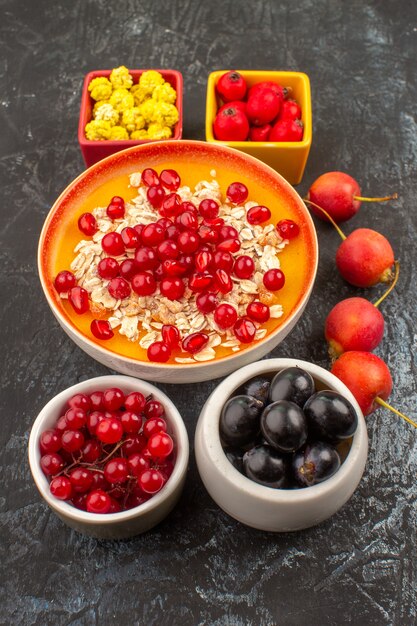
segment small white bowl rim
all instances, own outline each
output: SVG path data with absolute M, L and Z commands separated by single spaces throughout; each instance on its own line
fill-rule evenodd
M 158 372 L 162 369 L 172 370 L 180 367 L 185 370 L 197 368 L 201 370 L 212 368 L 214 364 L 237 360 L 242 353 L 238 352 L 217 358 L 213 361 L 176 365 L 164 363 L 154 363 L 133 358 L 110 350 L 104 346 L 93 341 L 79 330 L 75 325 L 69 322 L 54 301 L 49 292 L 48 282 L 42 271 L 42 253 L 44 242 L 49 225 L 57 206 L 71 188 L 84 178 L 86 170 L 80 174 L 63 190 L 54 203 L 45 219 L 39 238 L 37 256 L 38 273 L 44 295 L 52 312 L 59 321 L 62 327 L 68 329 L 77 337 L 79 341 L 86 344 L 92 349 L 105 357 L 110 356 L 116 360 L 132 365 L 140 365 Z M 304 308 L 309 299 L 314 286 L 317 273 L 319 258 L 319 247 L 316 229 L 312 218 L 301 197 L 288 181 L 272 168 L 265 163 L 250 155 L 228 146 L 218 146 L 223 150 L 230 151 L 252 162 L 280 178 L 283 185 L 291 196 L 295 196 L 299 204 L 304 206 L 306 210 L 305 215 L 307 222 L 309 222 L 314 246 L 314 263 L 309 281 L 305 291 L 297 305 L 284 323 L 278 326 L 270 333 L 250 347 L 245 348 L 244 354 L 249 354 L 260 345 L 271 341 L 271 348 L 275 345 L 274 340 L 286 331 L 287 327 L 292 324 L 294 319 Z M 108 156 L 89 167 L 88 171 L 102 167 L 103 163 L 118 158 L 124 153 L 133 152 L 143 147 L 136 145 Z M 202 144 L 206 147 L 216 145 L 211 143 L 197 140 L 167 140 L 171 144 Z M 153 145 L 166 142 L 156 140 Z M 142 146 L 148 147 L 149 143 Z
M 357 462 L 361 444 L 364 438 L 367 447 L 368 439 L 365 419 L 361 410 L 353 395 L 341 381 L 327 370 L 313 363 L 293 358 L 276 358 L 262 360 L 245 366 L 231 374 L 215 389 L 207 400 L 201 412 L 202 417 L 206 415 L 210 406 L 211 421 L 205 419 L 204 432 L 207 437 L 206 442 L 211 461 L 216 463 L 218 469 L 227 480 L 233 484 L 233 488 L 259 500 L 267 501 L 271 504 L 290 504 L 306 502 L 320 498 L 324 498 L 332 492 L 337 491 L 338 487 L 350 479 L 349 474 L 352 466 Z M 339 470 L 331 477 L 321 483 L 309 487 L 297 489 L 276 489 L 254 482 L 239 472 L 226 457 L 220 441 L 219 428 L 220 409 L 228 397 L 247 380 L 262 373 L 277 372 L 285 368 L 296 366 L 306 370 L 317 380 L 344 395 L 352 404 L 358 416 L 358 426 L 353 438 L 350 450 Z
M 167 395 L 158 388 L 143 380 L 128 376 L 116 374 L 95 377 L 73 385 L 60 392 L 45 405 L 38 415 L 32 427 L 29 438 L 28 453 L 30 467 L 34 481 L 41 495 L 50 506 L 59 513 L 77 522 L 94 525 L 100 524 L 109 525 L 120 522 L 125 522 L 143 515 L 154 510 L 173 493 L 187 471 L 189 456 L 189 444 L 188 435 L 182 418 L 177 408 Z M 97 384 L 97 390 L 112 386 L 122 387 L 128 385 L 139 391 L 145 391 L 147 395 L 152 394 L 168 408 L 170 416 L 168 420 L 171 425 L 174 421 L 180 439 L 176 441 L 177 455 L 173 471 L 167 482 L 160 491 L 143 504 L 128 510 L 115 513 L 99 514 L 83 511 L 68 503 L 55 498 L 50 492 L 48 479 L 43 473 L 40 467 L 39 437 L 43 430 L 44 420 L 50 415 L 51 411 L 60 408 L 74 393 L 81 393 L 93 384 Z

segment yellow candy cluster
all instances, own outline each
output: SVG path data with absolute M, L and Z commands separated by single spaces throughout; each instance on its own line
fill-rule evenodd
M 103 77 L 94 78 L 89 84 L 88 89 L 92 98 L 95 102 L 93 109 L 93 119 L 84 127 L 87 140 L 122 140 L 167 139 L 172 136 L 172 130 L 179 118 L 178 110 L 175 105 L 177 95 L 175 89 L 166 81 L 160 73 L 154 70 L 143 72 L 137 84 L 133 84 L 133 79 L 126 66 L 121 66 L 112 70 L 109 78 Z

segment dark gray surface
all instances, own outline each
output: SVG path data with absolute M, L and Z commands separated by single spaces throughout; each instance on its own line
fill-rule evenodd
M 75 346 L 56 324 L 41 291 L 36 270 L 37 239 L 45 216 L 56 197 L 84 167 L 76 137 L 81 86 L 85 72 L 124 64 L 132 68 L 173 68 L 183 72 L 185 85 L 184 138 L 204 139 L 205 88 L 208 72 L 218 68 L 300 70 L 310 75 L 313 95 L 314 140 L 304 179 L 298 190 L 302 195 L 318 175 L 333 168 L 346 171 L 358 179 L 364 193 L 380 195 L 398 190 L 399 198 L 394 204 L 365 206 L 344 228 L 348 232 L 359 226 L 373 227 L 389 237 L 402 266 L 396 291 L 383 306 L 388 329 L 377 353 L 387 361 L 394 379 L 391 403 L 416 418 L 415 254 L 416 236 L 416 61 L 417 15 L 414 1 L 343 0 L 174 2 L 0 0 L 1 244 L 2 357 L 1 438 L 1 624 L 101 625 L 105 624 L 271 626 L 417 624 L 416 517 L 416 430 L 383 409 L 369 417 L 370 456 L 360 488 L 338 514 L 317 528 L 293 534 L 278 535 L 251 530 L 230 518 L 212 502 L 200 481 L 192 455 L 184 496 L 168 519 L 148 534 L 128 541 L 106 542 L 84 537 L 68 529 L 41 502 L 30 476 L 26 455 L 29 428 L 40 409 L 55 393 L 84 378 L 109 373 Z M 333 258 L 339 242 L 337 234 L 323 223 L 317 223 L 321 257 L 316 286 L 304 317 L 293 332 L 270 356 L 294 356 L 328 366 L 322 328 L 328 309 L 341 298 L 360 293 L 373 298 L 381 289 L 360 291 L 346 285 L 336 273 Z M 173 398 L 184 418 L 192 442 L 198 412 L 217 381 L 196 385 L 158 385 Z

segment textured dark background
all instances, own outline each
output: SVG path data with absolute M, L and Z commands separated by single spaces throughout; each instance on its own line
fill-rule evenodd
M 402 268 L 398 287 L 382 308 L 387 321 L 386 335 L 377 353 L 387 361 L 395 381 L 391 403 L 416 418 L 415 250 L 416 240 L 416 61 L 417 7 L 411 0 L 307 0 L 279 2 L 257 0 L 187 1 L 0 0 L 0 119 L 2 396 L 0 437 L 2 624 L 102 625 L 106 624 L 266 626 L 365 625 L 408 625 L 417 623 L 416 516 L 416 430 L 381 408 L 369 418 L 370 452 L 365 474 L 357 492 L 338 514 L 318 527 L 303 532 L 279 535 L 252 530 L 231 519 L 212 502 L 200 481 L 192 454 L 184 496 L 170 517 L 148 534 L 128 541 L 106 542 L 84 537 L 65 527 L 40 500 L 26 461 L 28 432 L 39 410 L 58 391 L 85 378 L 109 372 L 75 346 L 56 324 L 41 291 L 36 268 L 36 245 L 45 216 L 56 197 L 84 167 L 76 137 L 82 79 L 87 71 L 125 65 L 132 68 L 173 68 L 183 72 L 185 85 L 184 138 L 204 139 L 204 107 L 207 74 L 214 69 L 280 69 L 305 71 L 312 79 L 314 139 L 304 179 L 298 190 L 302 195 L 318 175 L 333 168 L 348 172 L 359 180 L 364 193 L 380 195 L 398 190 L 399 200 L 387 205 L 366 205 L 345 227 L 347 233 L 359 226 L 375 228 L 390 238 Z M 317 283 L 305 315 L 292 333 L 270 356 L 294 356 L 328 366 L 322 326 L 329 308 L 340 299 L 360 292 L 344 283 L 335 270 L 334 255 L 340 239 L 332 229 L 320 221 L 317 225 L 321 255 Z M 216 381 L 195 385 L 158 385 L 173 398 L 185 420 L 191 441 L 199 411 Z M 382 291 L 377 287 L 362 294 L 373 298 Z

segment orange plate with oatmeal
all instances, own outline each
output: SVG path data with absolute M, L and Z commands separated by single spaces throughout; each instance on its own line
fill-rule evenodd
M 301 199 L 291 186 L 278 174 L 259 160 L 229 148 L 196 141 L 171 141 L 138 146 L 110 156 L 84 172 L 68 186 L 56 201 L 46 219 L 40 238 L 38 253 L 38 267 L 42 286 L 49 305 L 61 326 L 77 345 L 98 361 L 117 371 L 150 380 L 180 383 L 206 380 L 225 375 L 243 365 L 259 359 L 272 350 L 292 329 L 302 313 L 312 290 L 317 269 L 318 251 L 316 234 L 310 215 Z M 216 357 L 209 361 L 190 363 L 177 363 L 173 358 L 166 364 L 148 362 L 145 350 L 116 332 L 109 341 L 99 341 L 92 336 L 90 329 L 93 314 L 77 315 L 68 302 L 62 300 L 53 286 L 54 278 L 60 270 L 69 269 L 74 256 L 74 248 L 79 241 L 86 238 L 78 229 L 77 220 L 82 213 L 106 206 L 114 195 L 120 195 L 128 201 L 137 196 L 137 189 L 129 185 L 129 175 L 152 166 L 158 173 L 163 169 L 175 169 L 181 177 L 181 184 L 193 188 L 199 181 L 212 181 L 212 169 L 216 172 L 215 180 L 219 183 L 223 198 L 229 184 L 236 181 L 244 183 L 249 191 L 248 199 L 269 207 L 272 213 L 271 223 L 288 218 L 293 220 L 300 226 L 300 233 L 279 255 L 280 266 L 286 277 L 285 286 L 275 294 L 283 309 L 283 315 L 278 319 L 271 319 L 263 326 L 268 330 L 265 337 L 250 344 L 242 344 L 237 352 L 221 346 L 216 349 Z

